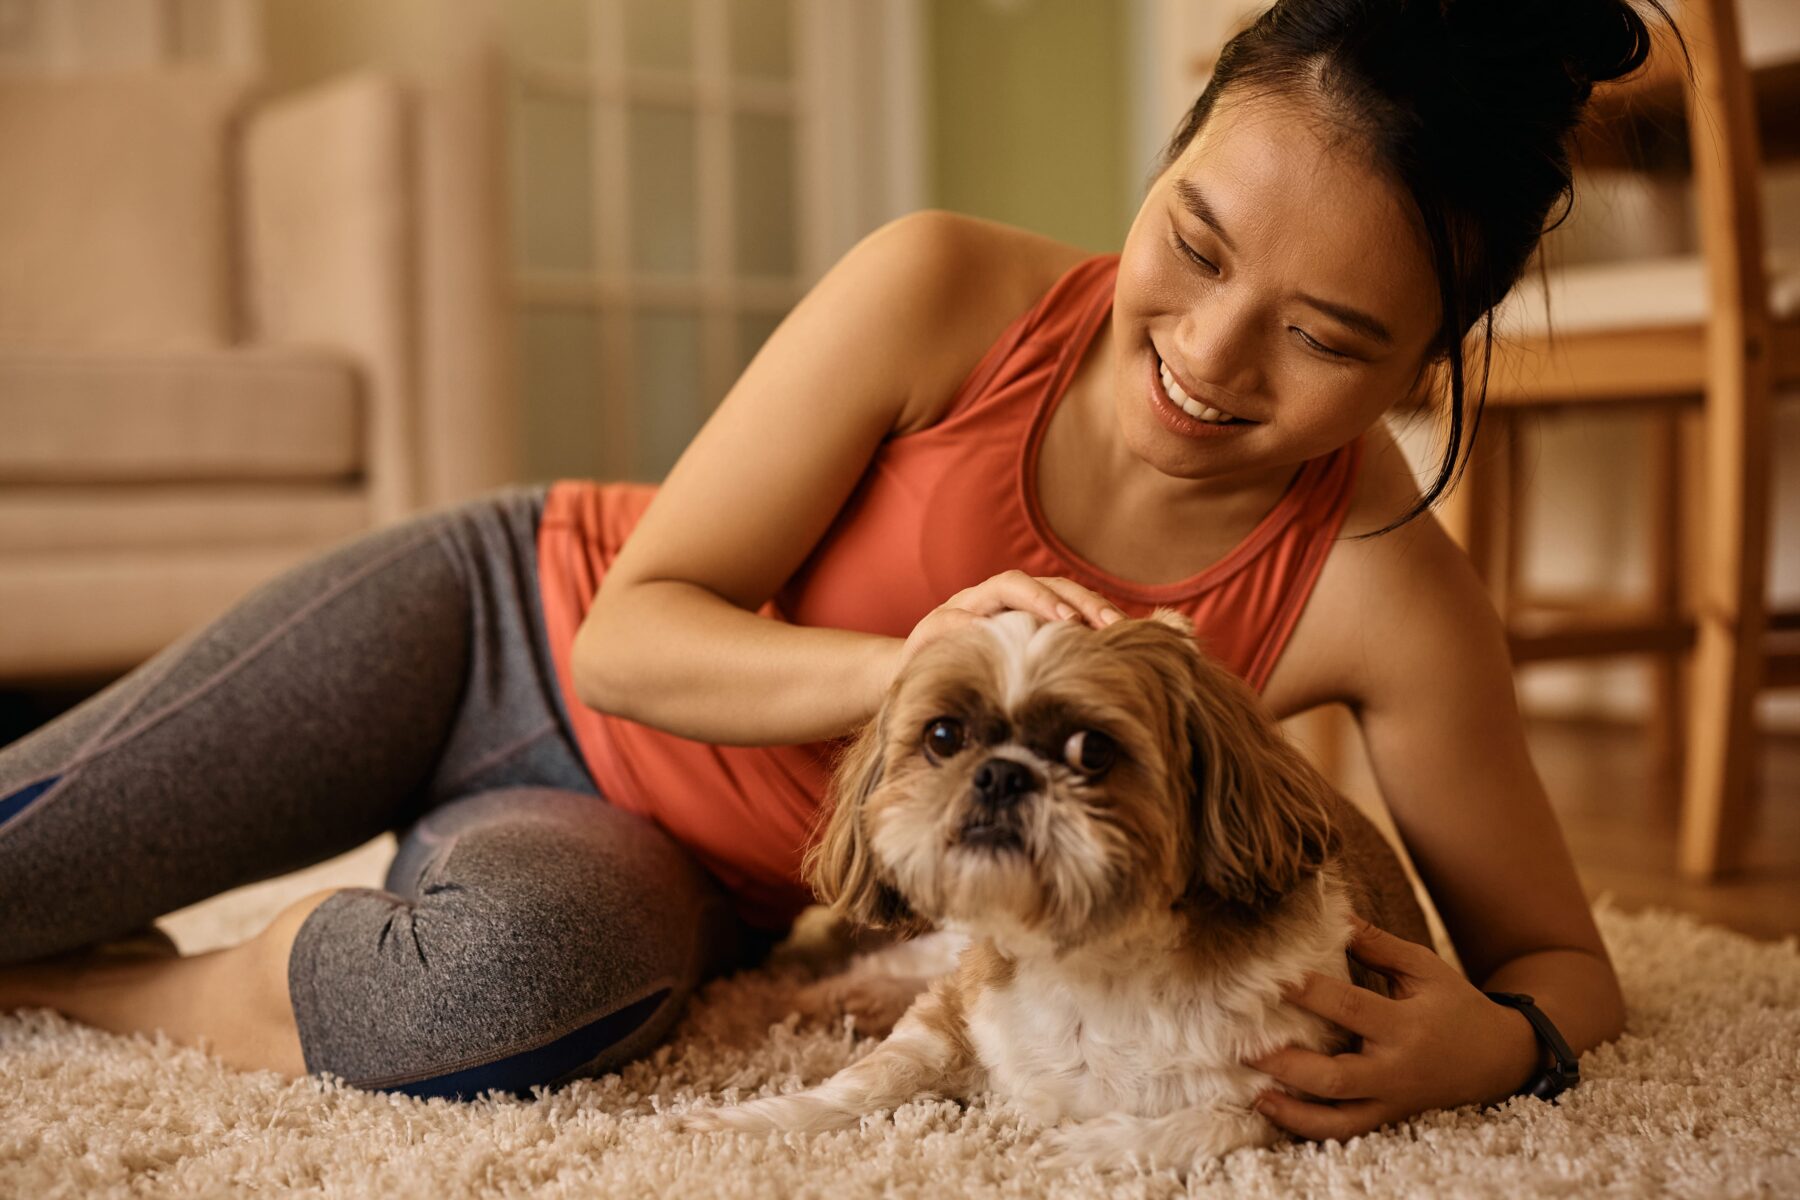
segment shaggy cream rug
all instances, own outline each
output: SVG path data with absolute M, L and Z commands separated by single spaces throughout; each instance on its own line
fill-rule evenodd
M 535 1197 L 1212 1196 L 1800 1196 L 1800 946 L 1761 943 L 1669 913 L 1622 914 L 1601 902 L 1597 918 L 1621 973 L 1630 1010 L 1627 1034 L 1583 1059 L 1584 1084 L 1555 1106 L 1519 1098 L 1498 1112 L 1440 1111 L 1353 1141 L 1240 1151 L 1181 1183 L 1168 1175 L 1055 1173 L 1037 1164 L 1034 1130 L 986 1106 L 920 1101 L 845 1133 L 802 1138 L 675 1134 L 662 1114 L 732 1092 L 783 1091 L 815 1083 L 875 1045 L 844 1030 L 800 1029 L 783 1007 L 804 968 L 778 965 L 715 983 L 695 1003 L 671 1043 L 622 1073 L 523 1101 L 507 1098 L 460 1104 L 361 1093 L 327 1080 L 235 1073 L 194 1049 L 97 1033 L 42 1012 L 0 1017 L 0 1197 L 227 1196 L 259 1191 L 353 1197 L 528 1195 Z M 288 898 L 331 883 L 376 883 L 392 842 L 287 878 L 214 899 L 162 922 L 189 953 L 252 934 Z

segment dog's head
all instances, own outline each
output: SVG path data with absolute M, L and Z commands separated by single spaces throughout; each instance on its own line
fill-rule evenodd
M 836 765 L 822 833 L 807 854 L 806 874 L 819 897 L 855 921 L 910 930 L 949 921 L 972 930 L 1027 930 L 1065 948 L 1086 941 L 1142 909 L 1194 904 L 1261 913 L 1319 868 L 1334 848 L 1327 783 L 1286 740 L 1256 694 L 1197 646 L 1190 620 L 1173 609 L 1157 609 L 1149 618 L 1127 619 L 1100 630 L 1009 611 L 974 623 L 921 649 L 894 681 L 878 714 L 860 731 Z

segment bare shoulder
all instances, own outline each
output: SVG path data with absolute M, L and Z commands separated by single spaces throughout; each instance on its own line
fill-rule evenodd
M 932 290 L 941 299 L 930 334 L 921 340 L 919 369 L 914 374 L 915 385 L 897 428 L 899 434 L 916 432 L 937 423 L 956 391 L 1011 322 L 1040 298 L 1063 273 L 1093 252 L 1024 229 L 965 214 L 933 209 L 913 214 L 914 236 L 931 244 L 930 260 L 938 277 Z
M 1385 425 L 1377 424 L 1365 437 L 1363 463 L 1339 539 L 1327 559 L 1293 639 L 1305 638 L 1312 670 L 1303 688 L 1309 701 L 1339 700 L 1358 710 L 1386 703 L 1398 692 L 1416 691 L 1430 665 L 1466 661 L 1471 653 L 1487 659 L 1505 658 L 1504 634 L 1487 593 L 1466 554 L 1429 511 L 1388 532 L 1352 540 L 1376 532 L 1408 511 L 1421 495 L 1417 480 L 1404 454 Z

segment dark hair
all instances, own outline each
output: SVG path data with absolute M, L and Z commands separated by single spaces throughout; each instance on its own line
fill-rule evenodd
M 1595 84 L 1619 78 L 1646 62 L 1652 38 L 1643 18 L 1627 0 L 1280 0 L 1222 48 L 1211 78 L 1152 169 L 1152 182 L 1178 160 L 1223 95 L 1282 95 L 1302 99 L 1369 149 L 1373 159 L 1410 194 L 1423 228 L 1439 289 L 1442 323 L 1427 353 L 1427 366 L 1447 359 L 1450 378 L 1449 445 L 1432 484 L 1409 511 L 1367 537 L 1387 533 L 1425 512 L 1456 480 L 1480 422 L 1493 348 L 1492 310 L 1518 280 L 1541 236 L 1566 220 L 1573 197 L 1568 141 Z M 1467 439 L 1463 339 L 1478 320 L 1485 324 L 1481 377 Z M 1660 0 L 1645 0 L 1668 24 L 1686 56 L 1686 44 Z M 1565 200 L 1560 214 L 1547 219 L 1556 200 Z

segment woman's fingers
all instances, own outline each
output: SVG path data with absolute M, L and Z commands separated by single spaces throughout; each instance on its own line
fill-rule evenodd
M 1048 587 L 1096 628 L 1102 628 L 1122 618 L 1126 615 L 1103 596 L 1062 577 L 1040 577 L 1039 582 Z
M 1299 1092 L 1326 1100 L 1342 1100 L 1366 1098 L 1376 1090 L 1368 1059 L 1357 1053 L 1326 1054 L 1288 1045 L 1247 1064 Z
M 1030 612 L 1048 621 L 1084 618 L 1098 629 L 1124 615 L 1102 596 L 1062 577 L 1036 577 L 1016 569 L 1002 573 L 957 594 L 950 602 L 957 607 L 985 616 L 1012 609 Z
M 1426 977 L 1448 966 L 1442 958 L 1429 948 L 1391 934 L 1359 918 L 1354 918 L 1355 927 L 1348 950 L 1357 960 L 1390 976 Z
M 1346 1030 L 1377 1042 L 1388 1040 L 1395 1025 L 1396 1010 L 1400 1002 L 1382 996 L 1371 990 L 1314 972 L 1308 972 L 1300 986 L 1283 991 L 1284 998 L 1294 1004 L 1329 1020 Z

